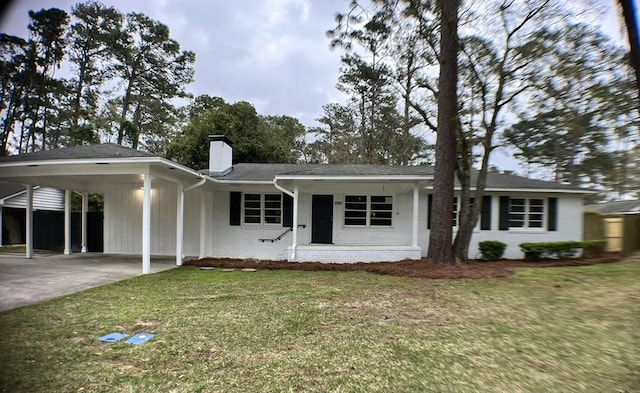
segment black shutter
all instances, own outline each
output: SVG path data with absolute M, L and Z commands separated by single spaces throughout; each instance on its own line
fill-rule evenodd
M 509 230 L 509 196 L 500 196 L 500 205 L 499 209 L 500 213 L 499 222 L 499 230 Z
M 432 210 L 433 196 L 434 195 L 430 194 L 428 196 L 428 210 L 427 225 L 427 229 L 431 229 L 431 216 Z
M 548 230 L 551 231 L 557 231 L 557 198 L 553 197 L 548 199 L 549 204 L 548 202 L 549 207 L 548 208 L 549 212 L 548 217 Z
M 242 198 L 241 196 L 241 192 L 230 192 L 230 200 L 229 221 L 229 225 L 234 226 L 239 226 L 241 223 L 241 202 Z
M 491 196 L 484 195 L 482 200 L 481 221 L 480 230 L 491 230 L 491 206 L 492 200 Z
M 287 194 L 283 194 L 283 227 L 293 227 L 293 198 Z

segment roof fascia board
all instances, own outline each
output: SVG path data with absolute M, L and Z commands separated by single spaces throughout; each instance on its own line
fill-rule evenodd
M 249 180 L 227 180 L 214 178 L 209 176 L 205 175 L 206 176 L 212 180 L 217 183 L 224 184 L 233 184 L 266 185 L 273 185 L 274 181 L 273 180 L 269 181 Z
M 354 176 L 323 176 L 301 175 L 275 175 L 275 181 L 282 180 L 292 180 L 325 181 L 369 181 L 419 181 L 432 180 L 433 176 L 391 175 L 376 175 Z
M 485 192 L 502 192 L 525 193 L 558 193 L 589 194 L 594 194 L 598 191 L 582 189 L 584 190 L 566 189 L 555 189 L 533 188 L 485 188 Z M 433 186 L 432 185 L 424 187 L 425 190 L 433 190 Z M 454 190 L 459 191 L 462 189 L 459 187 L 455 187 Z M 470 190 L 472 191 L 476 191 L 476 187 L 471 187 Z

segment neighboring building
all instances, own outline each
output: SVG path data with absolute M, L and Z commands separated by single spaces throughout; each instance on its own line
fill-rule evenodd
M 0 177 L 32 184 L 51 185 L 86 192 L 104 193 L 104 253 L 143 253 L 143 270 L 147 270 L 150 254 L 176 254 L 176 263 L 181 264 L 183 256 L 277 259 L 293 261 L 352 262 L 394 261 L 426 257 L 429 237 L 433 168 L 425 166 L 318 165 L 294 164 L 232 164 L 232 144 L 226 137 L 212 135 L 210 145 L 210 169 L 200 172 L 150 154 L 111 144 L 74 147 L 0 159 Z M 580 240 L 582 236 L 582 197 L 591 191 L 571 186 L 490 172 L 482 205 L 482 215 L 473 236 L 470 257 L 477 257 L 477 242 L 484 240 L 500 240 L 508 244 L 505 256 L 509 258 L 523 257 L 517 244 L 530 241 Z
M 585 205 L 583 208 L 584 211 L 595 212 L 606 215 L 609 214 L 640 214 L 640 200 L 624 200 L 622 201 L 617 201 L 594 204 Z
M 0 228 L 2 229 L 0 233 L 0 246 L 25 243 L 25 219 L 26 197 L 26 187 L 21 184 L 12 182 L 0 181 Z M 34 187 L 33 204 L 34 211 L 64 211 L 64 192 L 58 189 L 46 187 Z

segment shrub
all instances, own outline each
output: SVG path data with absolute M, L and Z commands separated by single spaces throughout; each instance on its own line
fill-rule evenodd
M 583 241 L 583 256 L 588 257 L 595 257 L 603 255 L 606 250 L 607 246 L 607 240 L 589 240 L 587 241 Z
M 488 241 L 483 241 L 479 243 L 479 249 L 481 253 L 483 259 L 488 260 L 496 260 L 501 258 L 504 254 L 507 244 L 503 242 L 494 240 L 490 240 Z
M 525 254 L 525 258 L 531 260 L 536 260 L 542 258 L 568 258 L 575 257 L 583 246 L 583 242 L 579 241 L 560 241 L 558 242 L 538 242 L 522 243 L 519 245 L 521 249 Z

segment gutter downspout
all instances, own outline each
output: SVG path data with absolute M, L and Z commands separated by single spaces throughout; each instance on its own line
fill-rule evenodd
M 294 192 L 292 192 L 277 183 L 277 179 L 274 179 L 273 184 L 275 188 L 292 197 L 293 199 L 293 226 L 292 247 L 291 260 L 295 262 L 296 254 L 297 241 L 298 213 L 298 187 L 296 184 L 294 187 Z

